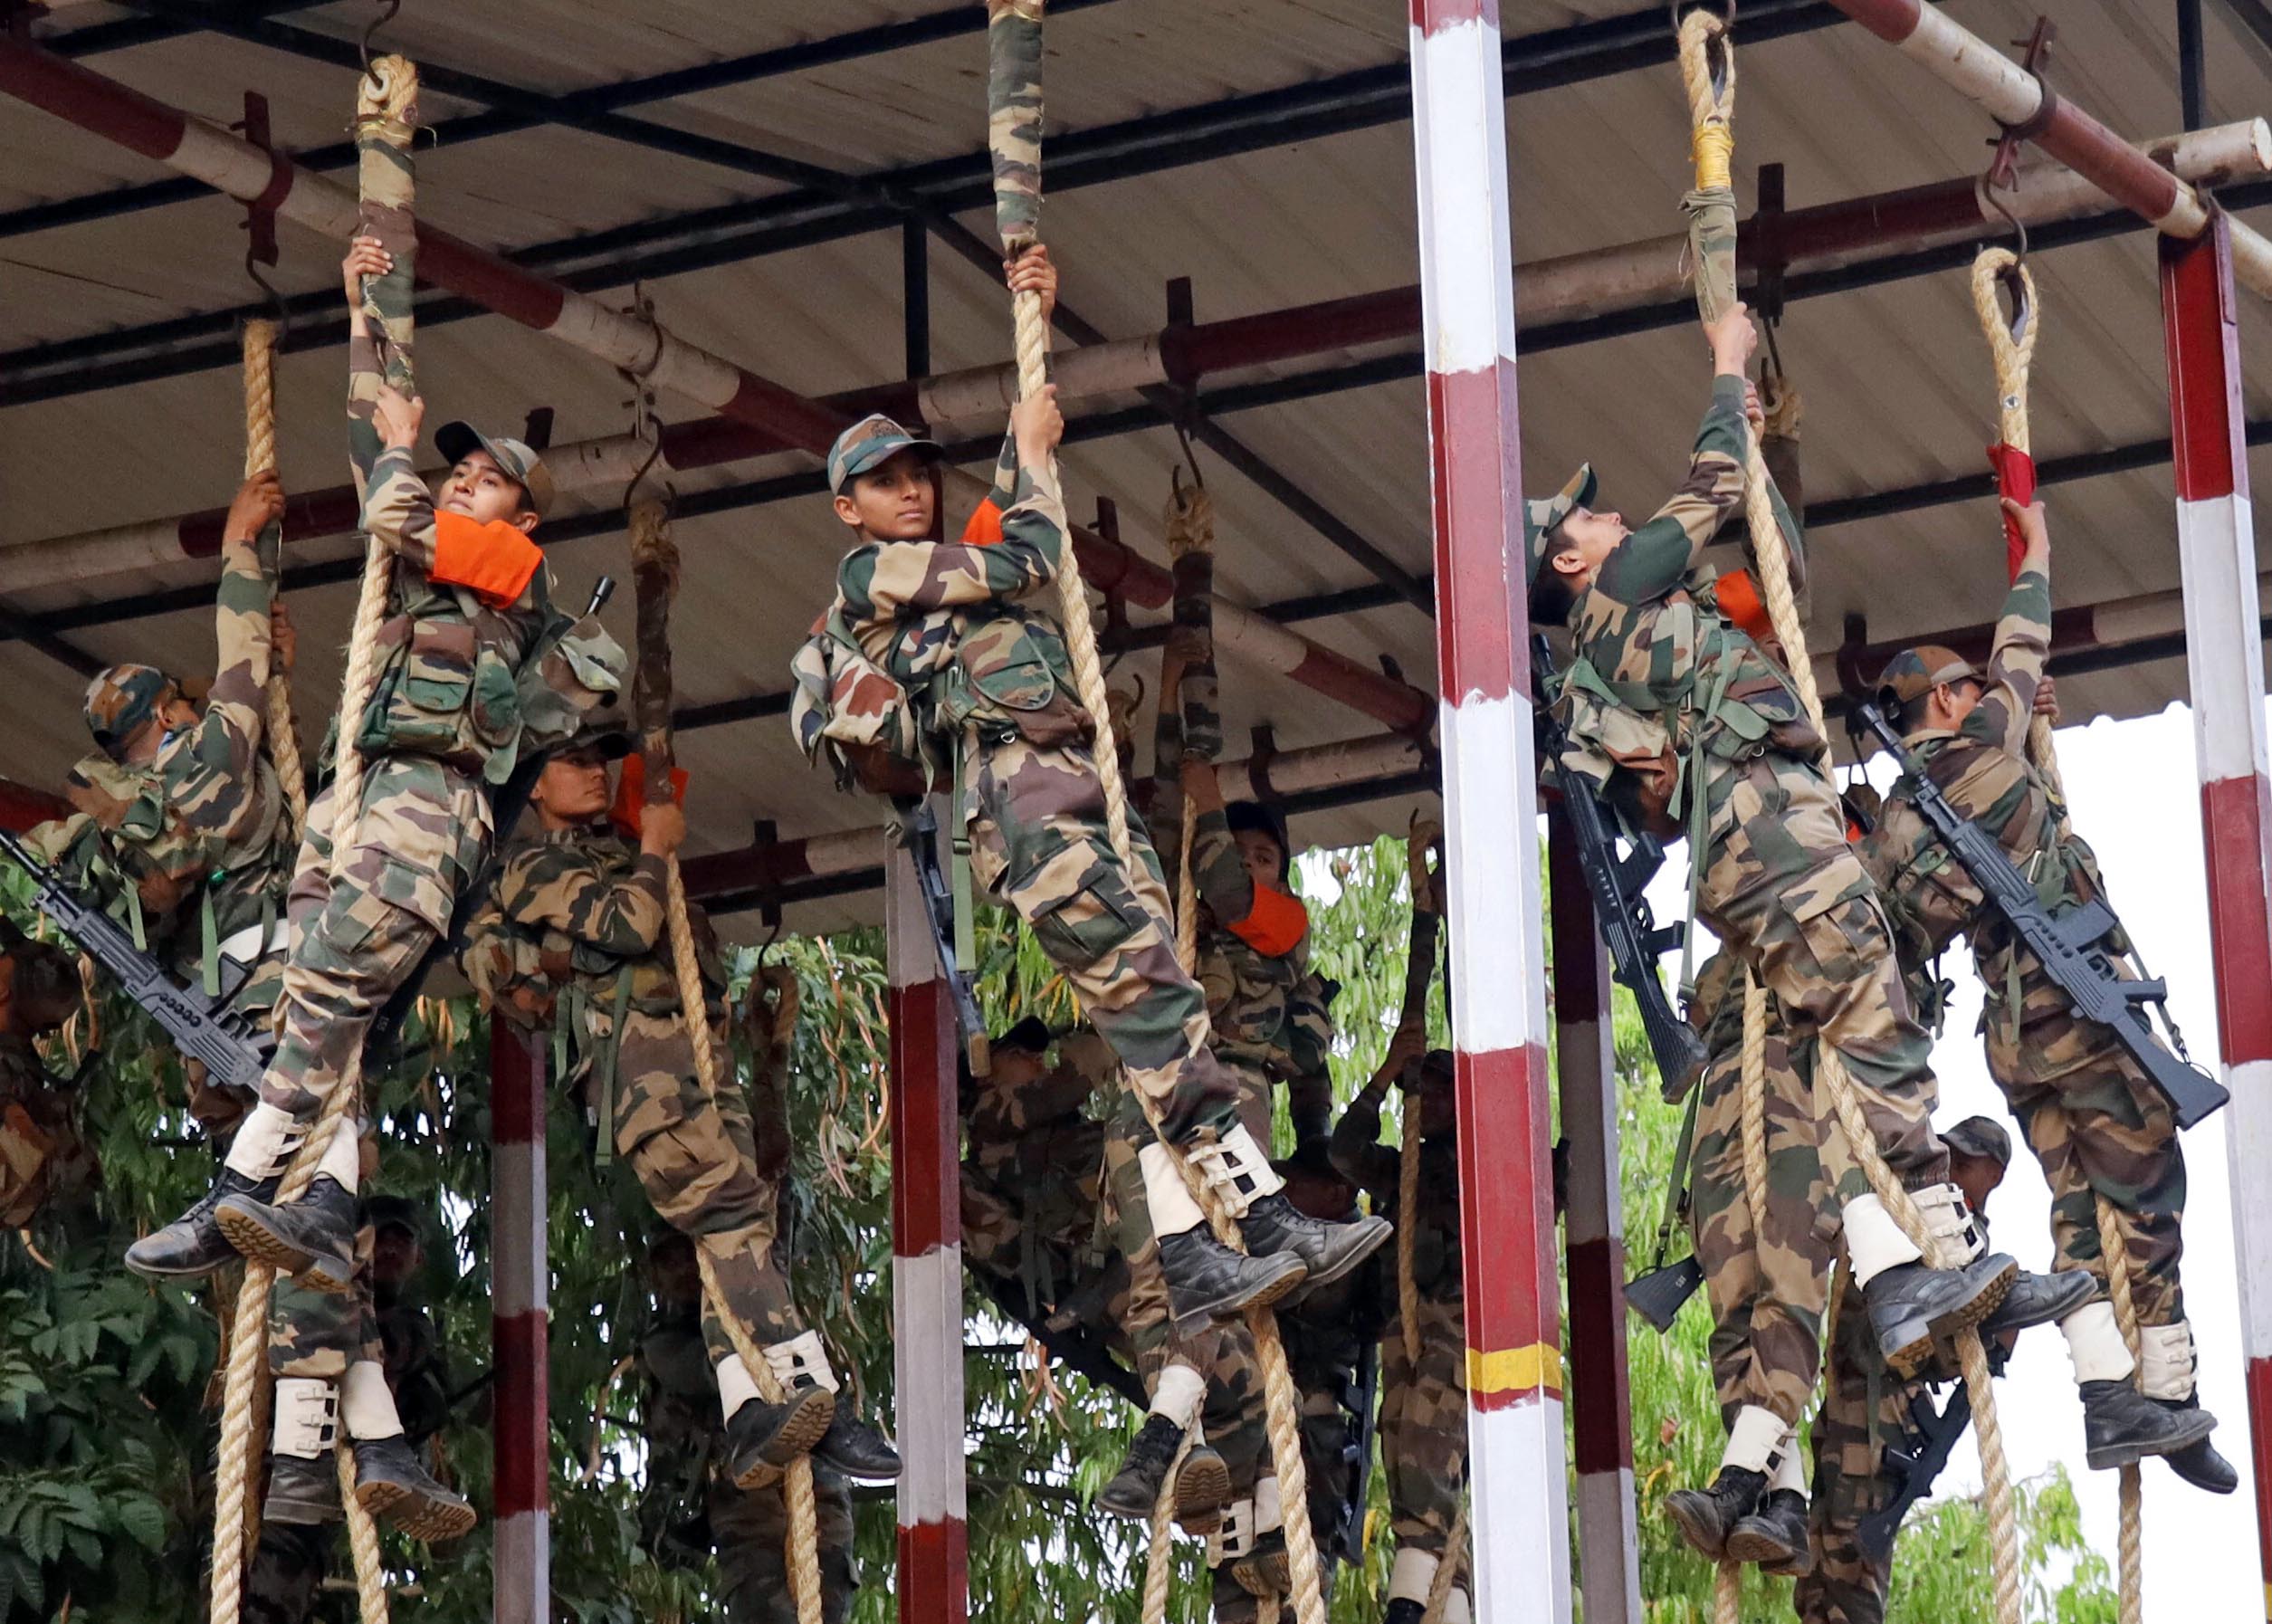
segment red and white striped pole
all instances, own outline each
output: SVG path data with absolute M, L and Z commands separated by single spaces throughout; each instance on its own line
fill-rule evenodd
M 2264 1171 L 2272 1162 L 2272 789 L 2268 789 L 2265 690 L 2232 263 L 2222 215 L 2195 240 L 2161 239 L 2161 279 L 2170 386 L 2179 541 L 2185 603 L 2188 663 L 2201 789 L 2205 859 L 2221 1054 L 2232 1098 L 2222 1117 L 2227 1139 L 2267 1617 L 2272 1618 L 2272 1197 Z
M 893 852 L 886 871 L 893 1181 L 894 1348 L 898 1441 L 904 1463 L 898 1488 L 898 1617 L 902 1624 L 965 1624 L 968 1616 L 967 1512 L 963 1447 L 965 1417 L 959 1201 L 957 1036 L 952 1001 L 943 980 L 912 862 L 904 852 Z
M 1551 807 L 1547 814 L 1555 1048 L 1561 1122 L 1569 1160 L 1565 1216 L 1572 1385 L 1570 1395 L 1580 1580 L 1589 1624 L 1640 1624 L 1641 1610 L 1624 1285 L 1627 1267 L 1619 1180 L 1618 1096 L 1613 1055 L 1609 963 L 1567 818 Z
M 1468 1364 L 1475 1616 L 1485 1624 L 1557 1624 L 1570 1618 L 1567 1499 L 1547 1074 L 1537 800 L 1523 601 L 1513 283 L 1497 0 L 1412 0 L 1410 18 L 1420 256 L 1432 479 L 1453 1029 L 1456 1049 Z
M 549 1353 L 545 1139 L 548 1095 L 541 1044 L 492 1017 L 491 1028 L 492 1366 L 493 1383 L 493 1617 L 497 1624 L 550 1624 Z

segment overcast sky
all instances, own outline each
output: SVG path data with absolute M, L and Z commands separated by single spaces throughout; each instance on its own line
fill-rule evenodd
M 2175 707 L 2159 716 L 2058 731 L 2058 756 L 2076 827 L 2098 853 L 2113 901 L 2153 972 L 2169 979 L 2172 1009 L 2196 1060 L 2215 1066 L 2218 1048 L 2192 726 L 2190 712 Z M 2225 1139 L 2220 1114 L 2184 1135 L 2190 1186 L 2183 1281 L 2200 1359 L 2200 1397 L 2221 1422 L 2214 1441 L 2242 1473 L 2241 1489 L 2229 1498 L 2201 1494 L 2152 1461 L 2143 1475 L 2146 1624 L 2192 1624 L 2263 1617 L 2258 1561 Z M 2084 1465 L 2080 1411 L 2063 1339 L 2048 1327 L 2026 1334 L 1997 1392 L 2008 1460 L 2015 1478 L 2035 1475 L 2063 1460 L 2079 1493 L 2089 1540 L 2113 1568 L 2116 1548 L 2116 1473 L 2092 1473 Z M 1942 1125 L 1980 1112 L 2009 1124 L 2000 1094 L 1988 1077 L 1975 1028 L 1981 1007 L 1979 982 L 1961 948 L 1944 964 L 1958 991 L 1935 1056 Z M 2014 1127 L 2013 1170 L 1990 1206 L 1994 1245 L 2033 1270 L 2049 1265 L 2048 1190 Z M 1654 900 L 1659 920 L 1682 916 L 1685 867 L 1675 862 L 1660 875 Z M 1981 1473 L 1969 1439 L 1942 1481 L 1948 1488 L 1976 1494 Z M 1890 782 L 1890 762 L 1878 759 L 1873 779 Z

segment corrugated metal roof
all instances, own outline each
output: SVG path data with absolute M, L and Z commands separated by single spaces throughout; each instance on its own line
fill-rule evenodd
M 1304 139 L 1054 195 L 1045 218 L 1072 307 L 1113 335 L 1157 327 L 1169 277 L 1190 276 L 1202 320 L 1398 286 L 1417 279 L 1408 123 Z M 1978 472 L 1993 422 L 1989 368 L 1959 271 L 1791 305 L 1780 347 L 1808 401 L 1804 446 L 1809 496 L 1839 498 Z M 1082 129 L 1396 62 L 1406 43 L 1400 11 L 1368 0 L 1108 0 L 1052 23 L 1050 129 Z M 204 507 L 224 500 L 242 460 L 237 379 L 221 368 L 0 410 L 0 544 Z M 1985 119 L 1872 39 L 1841 26 L 1747 47 L 1742 58 L 1739 188 L 1748 199 L 1758 162 L 1782 161 L 1793 207 L 1957 176 L 1984 163 Z M 930 14 L 936 8 L 843 0 L 824 14 L 708 0 L 626 8 L 596 0 L 410 0 L 383 45 L 554 95 Z M 625 110 L 683 129 L 849 172 L 969 155 L 983 146 L 984 43 L 974 33 Z M 1514 96 L 1508 103 L 1517 258 L 1536 259 L 1675 231 L 1688 131 L 1671 64 Z M 656 279 L 646 286 L 672 329 L 790 387 L 817 394 L 896 377 L 902 366 L 898 233 L 869 233 Z M 464 236 L 511 248 L 778 193 L 780 183 L 554 126 L 420 153 L 421 213 Z M 238 206 L 208 198 L 11 238 L 0 252 L 0 349 L 79 337 L 245 302 Z M 689 703 L 780 690 L 789 650 L 828 591 L 837 527 L 811 499 L 683 521 L 677 679 Z M 2142 233 L 2038 255 L 2046 331 L 2035 370 L 2035 444 L 2045 457 L 2119 446 L 2168 433 L 2152 243 Z M 1704 389 L 1697 342 L 1685 326 L 1526 355 L 1521 365 L 1525 466 L 1539 487 L 1590 456 L 1612 503 L 1644 511 L 1675 481 Z M 1417 377 L 1232 415 L 1226 425 L 1405 568 L 1429 567 L 1426 430 Z M 1992 616 L 2001 560 L 1983 473 L 1981 501 L 1821 530 L 1814 547 L 1813 625 L 1819 650 L 1857 614 L 1878 639 Z M 622 431 L 629 389 L 609 368 L 499 318 L 428 326 L 420 363 L 439 410 L 510 425 L 549 404 L 560 442 Z M 91 58 L 93 68 L 223 122 L 249 86 L 270 96 L 279 140 L 302 149 L 339 140 L 352 103 L 351 72 L 203 33 Z M 740 845 L 761 817 L 790 837 L 873 821 L 802 766 L 777 719 L 690 732 L 682 748 L 701 783 L 694 850 Z M 2066 484 L 2054 492 L 2061 605 L 2166 589 L 2178 582 L 2166 469 Z M 2177 127 L 2174 39 L 2165 14 L 2103 2 L 2063 7 L 2053 77 L 2064 91 L 2139 138 Z M 1209 462 L 1225 593 L 1255 604 L 1363 584 L 1363 572 L 1239 476 Z M 0 210 L 161 177 L 163 169 L 14 102 L 0 103 Z M 53 783 L 81 750 L 76 678 L 19 642 L 5 642 L 0 673 L 17 699 L 0 774 Z M 1068 448 L 1075 515 L 1111 497 L 1128 540 L 1152 557 L 1175 439 L 1160 428 Z M 337 353 L 298 353 L 283 362 L 282 469 L 296 489 L 340 480 Z M 940 370 L 1006 358 L 1008 314 L 997 288 L 934 246 L 932 359 Z M 1283 680 L 1229 666 L 1224 693 L 1234 729 L 1270 723 L 1284 749 L 1373 731 Z M 1432 687 L 1432 626 L 1404 605 L 1303 624 L 1305 635 Z M 185 611 L 73 632 L 89 651 L 194 669 L 210 661 L 209 620 Z M 306 635 L 298 691 L 311 729 L 333 691 L 352 591 L 334 586 L 294 595 Z M 2272 110 L 2267 55 L 2210 11 L 2212 116 Z M 2070 682 L 2068 712 L 2136 715 L 2183 696 L 2180 662 Z M 40 612 L 210 578 L 210 566 L 183 565 L 5 596 L 13 608 Z M 292 290 L 330 286 L 338 249 L 287 224 L 279 281 Z M 561 544 L 555 563 L 568 591 L 628 563 L 621 534 Z M 1306 819 L 1303 836 L 1338 840 L 1402 824 L 1401 807 L 1376 804 Z M 1967 0 L 1964 21 L 1990 39 L 2022 34 L 2032 14 L 2013 0 Z M 370 14 L 342 3 L 286 13 L 291 25 L 351 39 Z M 1626 14 L 1624 0 L 1529 7 L 1526 29 Z M 691 491 L 797 466 L 779 457 L 684 476 Z M 2253 307 L 2242 321 L 2248 363 L 2264 376 L 2272 352 Z M 863 912 L 858 901 L 816 905 L 798 923 L 824 924 Z M 64 19 L 74 28 L 131 13 L 87 5 Z M 425 116 L 444 123 L 469 104 L 432 94 Z

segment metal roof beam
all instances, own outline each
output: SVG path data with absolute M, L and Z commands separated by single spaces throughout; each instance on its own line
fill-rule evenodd
M 49 49 L 72 59 L 141 46 L 207 31 L 220 16 L 234 21 L 277 15 L 325 5 L 329 0 L 238 0 L 237 4 L 201 8 L 179 17 L 149 17 L 124 18 L 43 35 L 41 42 Z

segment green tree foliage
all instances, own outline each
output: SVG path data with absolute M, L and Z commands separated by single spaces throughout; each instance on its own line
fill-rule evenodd
M 112 998 L 101 1006 L 101 1057 L 84 1075 L 82 1115 L 104 1164 L 101 1189 L 21 1237 L 0 1237 L 0 1624 L 53 1619 L 67 1600 L 82 1624 L 193 1624 L 202 1614 L 220 1290 L 155 1286 L 127 1276 L 116 1260 L 130 1239 L 177 1211 L 209 1181 L 214 1163 L 183 1110 L 179 1065 L 138 1014 Z M 717 1616 L 713 1573 L 661 1565 L 641 1545 L 637 1508 L 648 1466 L 638 1382 L 620 1371 L 650 1313 L 638 1262 L 654 1221 L 627 1170 L 597 1168 L 582 1111 L 556 1091 L 548 1134 L 551 1323 L 553 1581 L 558 1616 L 585 1624 L 674 1624 Z M 1093 1619 L 1137 1624 L 1140 1533 L 1088 1509 L 1138 1419 L 1122 1400 L 1041 1363 L 1019 1328 L 975 1291 L 965 1304 L 972 1617 L 1014 1621 Z M 893 1415 L 885 974 L 879 931 L 779 943 L 805 991 L 790 1102 L 799 1187 L 789 1232 L 797 1294 L 864 1409 Z M 490 1505 L 489 1026 L 463 999 L 425 1003 L 376 1094 L 385 1140 L 383 1186 L 419 1200 L 431 1226 L 423 1289 L 463 1397 L 443 1447 L 449 1473 L 479 1506 Z M 1410 906 L 1402 840 L 1308 857 L 1296 873 L 1313 904 L 1314 963 L 1341 985 L 1334 1079 L 1344 1101 L 1378 1064 L 1400 1006 Z M 1699 1306 L 1665 1340 L 1637 1325 L 1631 1344 L 1644 1581 L 1654 1619 L 1702 1619 L 1711 1577 L 1657 1514 L 1666 1491 L 1708 1476 L 1719 1448 Z M 1977 1506 L 1943 1503 L 1906 1533 L 1894 1616 L 1904 1624 L 1951 1624 L 1977 1616 L 1988 1558 Z M 2069 1624 L 2111 1619 L 2104 1562 L 2083 1548 L 2072 1493 L 2056 1477 L 2025 1495 L 2032 1617 Z M 420 1624 L 472 1624 L 491 1615 L 491 1533 L 486 1522 L 454 1547 L 387 1543 L 397 1619 Z M 1616 1019 L 1628 1225 L 1637 1237 L 1653 1224 L 1676 1120 L 1656 1097 L 1636 1019 L 1621 993 Z M 980 922 L 981 999 L 997 1027 L 1026 1010 L 1070 1021 L 1071 992 L 1026 935 L 993 915 Z M 859 1624 L 888 1621 L 894 1521 L 889 1495 L 869 1494 L 858 1505 Z M 1389 1560 L 1385 1492 L 1374 1472 L 1369 1560 L 1333 1596 L 1335 1624 L 1377 1619 Z M 1171 1617 L 1203 1617 L 1205 1572 L 1184 1544 Z M 1429 1000 L 1432 1040 L 1448 1041 L 1441 979 Z M 352 1595 L 332 1592 L 324 1617 L 352 1619 Z M 87 1034 L 72 1030 L 58 1065 L 69 1071 Z M 742 953 L 738 994 L 757 956 Z

